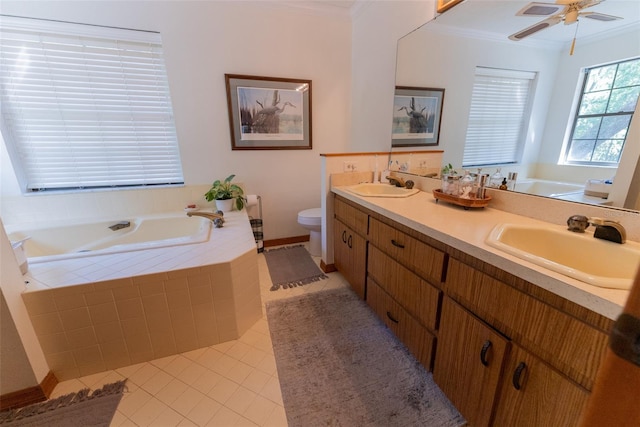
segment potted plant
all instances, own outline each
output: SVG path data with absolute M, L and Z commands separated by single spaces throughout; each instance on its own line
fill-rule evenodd
M 242 210 L 244 206 L 245 202 L 243 189 L 239 186 L 231 183 L 236 174 L 232 174 L 222 181 L 221 180 L 217 180 L 213 183 L 211 188 L 205 193 L 205 199 L 208 201 L 216 200 L 216 204 L 219 209 L 223 211 L 230 211 L 235 204 L 236 210 Z

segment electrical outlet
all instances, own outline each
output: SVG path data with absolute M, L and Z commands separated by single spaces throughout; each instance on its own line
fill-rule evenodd
M 355 161 L 344 161 L 343 164 L 343 171 L 346 172 L 355 172 L 357 169 L 357 162 Z

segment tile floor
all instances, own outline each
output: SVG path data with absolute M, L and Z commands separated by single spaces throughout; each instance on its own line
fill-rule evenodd
M 262 317 L 250 330 L 237 340 L 147 362 L 125 367 L 59 383 L 50 397 L 55 397 L 84 388 L 97 389 L 104 384 L 127 378 L 127 389 L 110 426 L 221 426 L 287 426 L 266 315 Z M 264 256 L 259 254 L 259 272 L 263 304 L 268 301 L 333 288 L 349 286 L 338 272 L 328 274 L 329 278 L 315 283 L 287 290 L 270 291 L 271 281 Z M 314 258 L 318 264 L 321 258 Z

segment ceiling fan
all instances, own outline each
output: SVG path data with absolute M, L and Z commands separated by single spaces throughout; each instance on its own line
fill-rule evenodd
M 602 3 L 605 0 L 558 0 L 554 3 L 532 2 L 516 13 L 516 16 L 542 16 L 547 18 L 535 24 L 513 34 L 508 37 L 510 40 L 518 41 L 531 35 L 562 22 L 566 25 L 570 25 L 576 23 L 582 17 L 604 22 L 617 20 L 622 18 L 597 12 L 583 11 L 583 10 Z

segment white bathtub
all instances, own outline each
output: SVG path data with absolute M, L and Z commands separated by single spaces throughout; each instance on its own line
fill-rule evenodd
M 209 240 L 212 222 L 208 219 L 200 217 L 187 217 L 184 212 L 179 213 L 155 215 L 135 218 L 122 218 L 117 220 L 46 228 L 20 229 L 9 233 L 9 240 L 17 241 L 28 238 L 23 244 L 29 264 L 43 262 L 93 256 L 205 242 Z M 130 226 L 113 231 L 109 227 L 121 221 L 128 221 Z
M 569 194 L 584 192 L 584 185 L 555 181 L 550 181 L 534 179 L 526 179 L 521 181 L 517 181 L 515 187 L 515 191 L 536 195 L 551 197 L 560 197 Z

